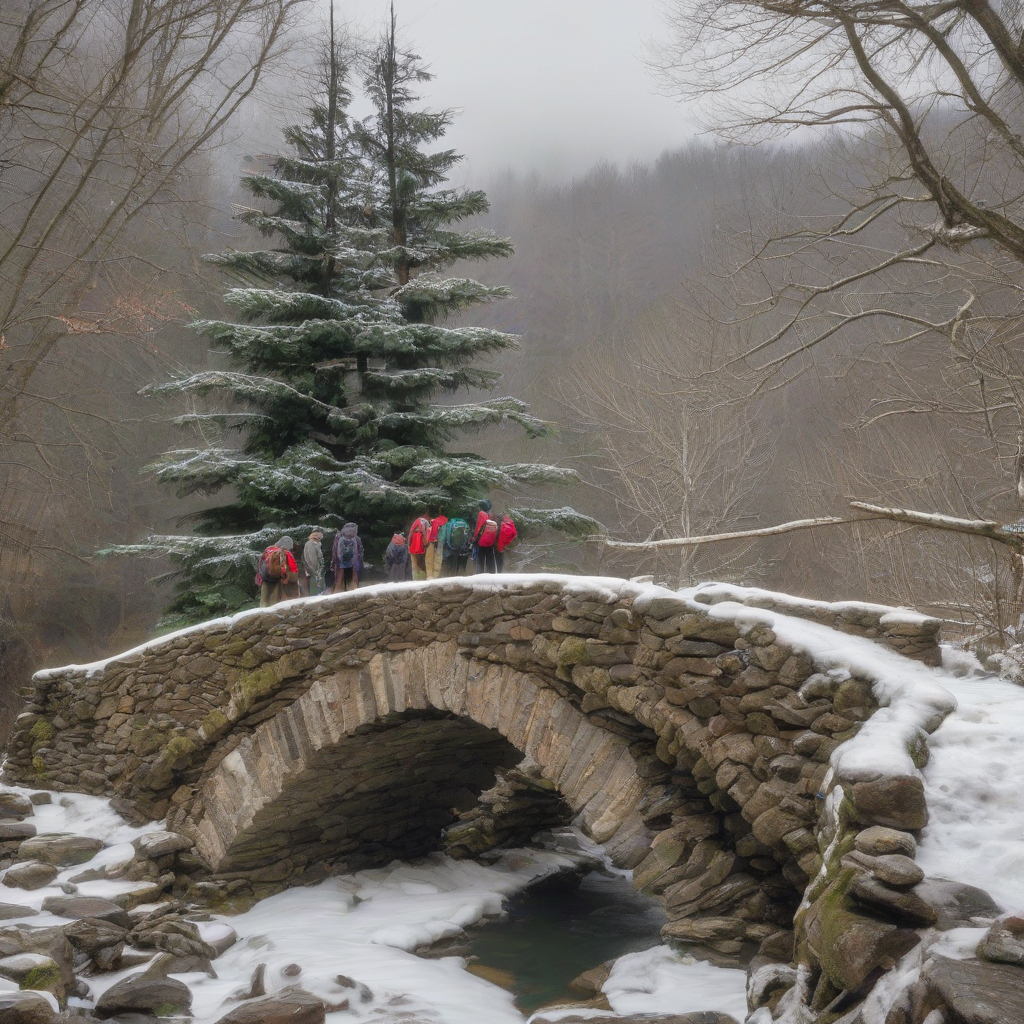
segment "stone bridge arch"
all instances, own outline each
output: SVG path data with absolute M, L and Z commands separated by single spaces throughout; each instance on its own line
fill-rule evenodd
M 423 648 L 377 655 L 367 664 L 316 681 L 299 699 L 254 729 L 202 781 L 184 817 L 184 829 L 196 842 L 197 850 L 220 876 L 239 872 L 257 880 L 273 881 L 324 862 L 340 870 L 355 870 L 396 858 L 410 859 L 436 849 L 442 829 L 456 819 L 450 810 L 493 784 L 495 767 L 512 767 L 528 756 L 557 788 L 585 833 L 606 848 L 618 866 L 634 868 L 648 852 L 653 835 L 639 811 L 650 784 L 642 779 L 628 739 L 593 723 L 578 707 L 533 676 L 508 666 L 462 658 L 455 643 L 436 643 Z
M 9 782 L 111 796 L 120 811 L 139 820 L 159 820 L 194 839 L 198 853 L 182 860 L 176 884 L 235 884 L 254 897 L 319 878 L 331 865 L 354 869 L 429 850 L 457 803 L 488 785 L 494 769 L 528 754 L 555 784 L 587 830 L 621 865 L 635 867 L 636 885 L 663 898 L 670 920 L 665 934 L 731 952 L 788 924 L 803 888 L 822 866 L 817 833 L 829 756 L 877 707 L 872 678 L 826 673 L 830 664 L 771 629 L 774 612 L 802 616 L 847 633 L 859 633 L 927 662 L 937 659 L 937 620 L 880 606 L 823 604 L 722 587 L 687 596 L 622 580 L 547 576 L 505 576 L 379 587 L 240 614 L 163 638 L 105 662 L 39 672 L 9 746 L 3 777 Z M 899 811 L 889 808 L 890 781 L 866 779 L 849 788 L 859 821 L 919 829 L 926 813 L 919 777 L 901 778 Z

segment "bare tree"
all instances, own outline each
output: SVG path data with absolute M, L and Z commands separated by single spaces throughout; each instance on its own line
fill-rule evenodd
M 0 5 L 0 568 L 7 647 L 31 635 L 34 660 L 59 647 L 54 622 L 65 620 L 70 634 L 90 635 L 90 614 L 117 628 L 116 592 L 124 592 L 130 572 L 85 563 L 98 543 L 153 516 L 155 505 L 133 480 L 148 438 L 133 395 L 148 375 L 165 375 L 189 348 L 169 330 L 191 317 L 196 294 L 193 252 L 211 227 L 210 152 L 227 139 L 237 117 L 257 101 L 262 83 L 290 53 L 299 0 L 8 0 Z M 75 598 L 78 574 L 95 592 L 90 604 Z

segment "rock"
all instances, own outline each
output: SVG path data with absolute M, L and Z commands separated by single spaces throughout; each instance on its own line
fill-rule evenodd
M 0 903 L 0 921 L 5 921 L 28 917 L 37 916 L 38 912 L 34 908 L 25 905 Z
M 131 927 L 132 922 L 126 911 L 115 903 L 105 900 L 91 897 L 69 896 L 54 896 L 45 898 L 42 906 L 44 910 L 57 916 L 76 920 L 89 918 L 112 923 L 126 929 Z
M 205 927 L 200 933 L 202 940 L 214 949 L 217 957 L 221 955 L 238 941 L 238 936 L 234 929 L 219 921 L 216 925 Z
M 5 1024 L 58 1024 L 58 1015 L 48 1000 L 41 996 L 30 992 L 0 992 L 0 1020 Z
M 933 878 L 927 878 L 915 888 L 914 892 L 937 912 L 936 927 L 942 930 L 973 925 L 978 917 L 987 921 L 999 917 L 1001 911 L 989 894 L 982 889 L 957 882 Z
M 149 859 L 154 859 L 181 851 L 191 849 L 194 844 L 190 839 L 178 833 L 167 831 L 159 831 L 145 834 L 134 841 L 132 845 L 138 850 L 141 855 Z
M 326 1013 L 324 1003 L 316 997 L 302 990 L 297 989 L 285 992 L 280 992 L 270 997 L 248 1001 L 230 1011 L 218 1020 L 217 1024 L 324 1024 Z
M 930 926 L 937 922 L 938 914 L 926 901 L 912 891 L 891 888 L 875 878 L 865 874 L 860 874 L 853 881 L 849 889 L 849 895 L 857 903 L 869 910 L 879 912 L 889 918 L 914 926 Z
M 849 794 L 856 809 L 858 819 L 868 825 L 880 825 L 895 829 L 917 831 L 927 824 L 928 816 L 922 779 L 916 776 L 892 776 L 869 782 L 856 782 L 850 789 Z
M 3 884 L 8 887 L 29 890 L 36 890 L 50 884 L 57 876 L 58 870 L 54 865 L 34 861 L 15 864 L 8 869 L 2 880 Z
M 35 860 L 61 867 L 84 863 L 90 859 L 107 844 L 97 839 L 69 834 L 40 834 L 23 842 L 18 853 L 18 860 Z
M 610 974 L 613 961 L 609 961 L 583 972 L 570 982 L 568 987 L 574 992 L 589 998 L 598 995 L 601 991 L 603 985 L 608 978 Z
M 952 1024 L 1017 1024 L 1024 1019 L 1024 970 L 1008 965 L 955 960 L 939 956 L 932 956 L 927 959 L 921 971 L 921 982 L 926 992 L 926 1007 L 948 1011 L 942 1019 Z
M 165 977 L 171 974 L 205 973 L 214 980 L 218 977 L 209 958 L 195 956 L 179 957 L 169 953 L 160 953 L 146 969 L 145 974 L 156 977 Z
M 33 814 L 33 806 L 30 800 L 16 793 L 8 792 L 1 792 L 0 797 L 0 819 L 9 819 L 18 820 Z
M 72 967 L 73 957 L 73 950 L 60 927 L 34 927 L 18 924 L 0 928 L 0 956 L 6 957 L 27 953 L 43 954 L 53 960 L 60 969 L 65 988 L 70 989 L 76 984 Z
M 37 830 L 33 824 L 19 821 L 0 821 L 0 842 L 12 842 L 25 840 L 36 836 Z
M 875 877 L 886 884 L 899 888 L 912 888 L 924 879 L 924 871 L 909 857 L 899 854 L 888 854 L 874 858 L 870 868 Z
M 52 805 L 52 793 L 41 791 L 30 794 L 29 798 L 30 802 L 33 806 Z
M 1024 965 L 1024 917 L 1010 915 L 999 919 L 989 928 L 977 949 L 977 954 L 980 958 L 995 962 L 1020 965 Z
M 882 922 L 846 908 L 829 888 L 808 910 L 805 919 L 806 941 L 837 990 L 855 991 L 876 969 L 887 970 L 920 941 L 920 936 L 915 932 Z
M 101 1019 L 107 1019 L 123 1013 L 143 1013 L 158 1017 L 187 1015 L 191 1008 L 191 992 L 185 984 L 174 979 L 154 977 L 144 974 L 127 977 L 106 990 L 97 1001 L 94 1014 Z
M 60 966 L 51 958 L 43 954 L 35 953 L 25 953 L 16 955 L 0 958 L 0 976 L 17 982 L 22 989 L 51 992 L 63 1006 L 65 997 L 65 988 L 61 974 Z
M 877 825 L 860 831 L 855 838 L 855 848 L 862 853 L 874 856 L 880 856 L 890 854 L 900 854 L 913 858 L 916 853 L 916 840 L 910 833 Z
M 64 929 L 64 934 L 73 947 L 91 955 L 104 948 L 123 945 L 128 935 L 128 929 L 109 920 L 87 918 L 78 920 Z
M 181 919 L 164 917 L 153 922 L 144 921 L 133 929 L 130 936 L 131 945 L 144 949 L 156 949 L 182 957 L 196 956 L 215 959 L 218 954 L 212 946 L 203 941 L 195 924 Z

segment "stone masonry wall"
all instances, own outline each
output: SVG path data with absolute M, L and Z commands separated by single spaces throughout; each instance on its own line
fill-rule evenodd
M 600 841 L 624 834 L 619 861 L 634 867 L 637 886 L 662 898 L 669 916 L 665 936 L 731 954 L 750 941 L 792 945 L 793 913 L 804 889 L 826 861 L 818 825 L 830 756 L 878 707 L 870 681 L 825 668 L 783 642 L 765 624 L 738 623 L 669 592 L 615 580 L 510 577 L 379 588 L 247 614 L 205 625 L 96 666 L 39 673 L 9 749 L 4 775 L 8 781 L 115 796 L 120 808 L 139 817 L 166 817 L 171 828 L 205 840 L 229 868 L 233 886 L 248 885 L 256 895 L 315 877 L 315 859 L 348 865 L 364 838 L 326 834 L 315 817 L 324 800 L 310 798 L 301 822 L 294 814 L 309 778 L 335 779 L 326 796 L 366 790 L 366 779 L 347 776 L 348 750 L 390 749 L 388 736 L 401 727 L 410 765 L 427 749 L 436 749 L 436 721 L 476 722 L 481 750 L 477 792 L 503 761 L 499 739 L 533 758 L 575 809 L 601 795 L 592 777 L 615 752 L 617 799 L 606 798 Z M 919 777 L 851 783 L 844 791 L 844 834 L 877 824 L 917 830 L 927 815 Z M 359 806 L 366 819 L 388 820 L 386 793 Z M 304 862 L 287 855 L 300 829 L 309 854 Z M 437 796 L 429 781 L 418 792 L 424 806 L 440 807 Z M 415 801 L 408 801 L 395 830 L 411 829 Z M 211 884 L 197 865 L 195 884 Z

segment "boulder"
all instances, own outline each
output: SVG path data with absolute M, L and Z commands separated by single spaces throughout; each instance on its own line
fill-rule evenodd
M 928 1009 L 942 1008 L 947 1024 L 1018 1024 L 1024 1020 L 1024 972 L 1018 967 L 1000 964 L 956 960 L 933 955 L 925 963 L 921 972 L 921 982 L 926 993 L 924 1006 Z
M 856 809 L 858 819 L 868 825 L 880 825 L 894 829 L 915 831 L 921 829 L 927 824 L 928 816 L 922 779 L 917 776 L 891 776 L 868 782 L 857 782 L 850 788 L 849 795 Z
M 995 962 L 1019 965 L 1024 965 L 1024 917 L 1009 915 L 994 922 L 977 947 L 977 954 L 980 958 Z
M 180 957 L 197 956 L 212 960 L 218 955 L 216 950 L 202 939 L 195 924 L 178 918 L 164 917 L 151 922 L 143 921 L 132 930 L 130 937 L 131 944 L 141 949 L 154 949 L 170 953 Z
M 324 1024 L 326 1012 L 324 1003 L 316 997 L 302 990 L 280 991 L 271 997 L 248 1001 L 230 1011 L 218 1020 L 217 1024 Z
M 991 920 L 1000 916 L 1001 911 L 990 895 L 982 889 L 961 883 L 938 878 L 927 878 L 914 888 L 914 892 L 937 912 L 936 927 L 942 930 L 974 925 L 976 919 Z
M 156 977 L 165 977 L 171 974 L 205 973 L 210 977 L 216 979 L 217 975 L 209 958 L 193 956 L 180 957 L 170 953 L 163 953 L 158 955 L 146 969 L 145 974 Z
M 807 943 L 837 990 L 855 991 L 876 970 L 887 970 L 920 941 L 920 936 L 915 932 L 886 923 L 849 909 L 835 893 L 828 890 L 808 909 L 805 919 Z
M 35 861 L 30 861 L 16 864 L 8 869 L 2 880 L 3 885 L 12 888 L 18 888 L 31 891 L 47 886 L 57 877 L 58 870 L 55 866 Z
M 894 829 L 875 825 L 863 830 L 855 838 L 855 848 L 862 853 L 874 856 L 880 856 L 890 854 L 900 854 L 913 858 L 916 852 L 916 840 L 910 833 Z
M 58 1024 L 59 1018 L 49 1001 L 42 996 L 29 992 L 0 992 L 0 1020 L 5 1024 Z
M 188 1014 L 191 1008 L 191 992 L 185 984 L 174 979 L 154 977 L 146 974 L 130 976 L 117 983 L 103 993 L 97 1001 L 94 1014 L 102 1020 L 126 1013 L 142 1013 L 157 1017 L 178 1016 Z
M 72 967 L 73 959 L 73 951 L 60 927 L 47 927 L 39 928 L 21 924 L 0 927 L 0 956 L 6 957 L 27 953 L 43 954 L 51 959 L 58 965 L 65 988 L 71 990 L 75 984 L 75 978 Z
M 33 810 L 32 802 L 27 798 L 19 794 L 11 792 L 1 792 L 0 797 L 0 819 L 20 820 L 32 814 Z
M 134 840 L 133 845 L 142 857 L 154 859 L 192 848 L 194 844 L 190 839 L 178 833 L 167 831 L 159 831 L 148 833 Z
M 127 929 L 131 927 L 132 921 L 125 910 L 113 902 L 93 897 L 65 896 L 55 896 L 44 899 L 42 909 L 57 916 L 77 920 L 88 918 L 108 922 Z
M 600 993 L 603 985 L 610 975 L 612 965 L 614 961 L 609 961 L 596 967 L 584 971 L 569 983 L 569 988 L 574 992 L 588 998 L 592 998 Z
M 22 842 L 18 852 L 18 860 L 35 860 L 62 867 L 83 863 L 93 858 L 106 844 L 97 839 L 69 834 L 53 833 L 37 835 Z
M 4 821 L 0 820 L 0 842 L 19 842 L 36 836 L 37 830 L 33 824 L 19 821 Z
M 66 992 L 59 965 L 51 958 L 43 954 L 33 953 L 24 953 L 0 958 L 0 976 L 17 982 L 21 989 L 51 992 L 63 1006 Z
M 15 904 L 0 903 L 0 921 L 5 921 L 28 917 L 37 916 L 38 912 L 34 908 L 25 905 Z
M 94 918 L 83 918 L 64 928 L 64 934 L 73 947 L 91 955 L 102 949 L 121 945 L 127 940 L 128 929 L 116 923 L 106 920 Z
M 866 874 L 860 874 L 852 882 L 849 889 L 849 895 L 854 901 L 870 911 L 881 913 L 886 917 L 913 926 L 930 926 L 937 922 L 938 914 L 930 905 L 913 891 L 892 888 L 877 879 Z

